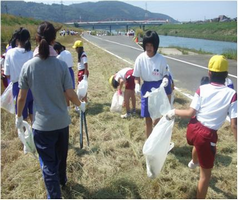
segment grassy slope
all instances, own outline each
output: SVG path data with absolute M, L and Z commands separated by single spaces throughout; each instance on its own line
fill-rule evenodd
M 214 40 L 237 42 L 237 22 L 212 22 L 214 23 L 194 24 L 167 24 L 157 27 L 153 27 L 158 33 L 159 34 L 164 35 L 168 35 L 185 37 L 198 38 Z
M 195 198 L 196 192 L 196 187 L 199 176 L 199 169 L 193 171 L 188 169 L 187 164 L 191 158 L 191 147 L 187 145 L 185 137 L 187 120 L 183 119 L 177 118 L 173 131 L 172 140 L 175 144 L 174 149 L 168 154 L 166 162 L 160 176 L 154 180 L 147 179 L 145 159 L 142 153 L 142 148 L 146 138 L 144 132 L 144 120 L 138 116 L 127 120 L 121 119 L 118 113 L 110 113 L 110 107 L 111 99 L 114 92 L 109 86 L 108 79 L 111 74 L 128 65 L 114 57 L 90 44 L 85 42 L 85 50 L 88 54 L 90 75 L 88 97 L 90 102 L 87 115 L 88 129 L 90 140 L 90 147 L 85 146 L 83 150 L 79 148 L 79 119 L 72 106 L 70 112 L 72 123 L 70 126 L 70 144 L 68 156 L 68 180 L 67 189 L 63 191 L 63 198 L 98 198 L 103 199 L 138 198 L 179 198 L 177 199 Z M 14 129 L 14 116 L 9 114 L 2 110 L 1 119 L 1 157 L 1 197 L 5 199 L 12 198 L 46 198 L 46 194 L 38 160 L 36 160 L 30 155 L 24 155 L 21 144 Z M 208 193 L 207 198 L 219 198 L 223 199 L 232 198 L 237 198 L 237 152 L 236 144 L 226 122 L 219 133 L 218 152 Z M 67 37 L 60 41 L 73 53 L 74 61 L 74 70 L 76 76 L 76 54 L 72 46 L 73 42 L 80 38 L 72 37 Z M 179 108 L 188 106 L 190 102 L 178 93 L 175 93 L 175 107 Z M 139 101 L 137 97 L 137 111 L 139 114 Z

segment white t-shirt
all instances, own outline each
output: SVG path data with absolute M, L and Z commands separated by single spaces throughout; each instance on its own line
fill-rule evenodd
M 194 108 L 197 112 L 196 113 L 197 120 L 206 127 L 211 128 L 209 129 L 217 130 L 221 127 L 225 120 L 228 113 L 229 113 L 230 118 L 236 118 L 237 116 L 237 96 L 236 91 L 223 85 L 218 84 L 214 83 L 210 83 L 212 84 L 207 84 L 200 86 L 198 90 L 197 90 L 191 103 L 190 107 Z
M 85 52 L 83 52 L 81 56 L 80 62 L 78 62 L 78 70 L 84 70 L 85 68 L 84 64 L 87 63 L 87 56 Z
M 65 50 L 61 52 L 57 57 L 59 59 L 63 61 L 67 64 L 68 68 L 73 67 L 73 59 L 72 54 L 67 50 Z
M 156 53 L 153 57 L 149 57 L 146 52 L 142 52 L 137 58 L 135 62 L 133 76 L 142 78 L 142 80 L 147 81 L 157 81 L 162 80 L 165 75 L 169 75 L 168 72 L 168 70 L 166 60 L 163 56 L 158 53 Z
M 127 71 L 132 70 L 132 68 L 125 68 L 121 70 L 116 73 L 115 79 L 118 83 L 119 81 L 119 79 L 123 79 L 123 81 L 127 80 L 125 78 L 125 74 L 126 76 Z
M 6 54 L 4 65 L 4 74 L 8 76 L 10 76 L 10 81 L 14 83 L 18 81 L 21 70 L 24 63 L 29 60 L 33 57 L 33 52 L 31 51 L 26 52 L 24 48 L 14 47 L 16 48 L 10 49 L 8 50 Z

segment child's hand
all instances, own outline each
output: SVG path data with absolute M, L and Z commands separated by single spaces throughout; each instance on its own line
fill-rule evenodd
M 175 118 L 175 109 L 170 110 L 166 115 L 166 119 L 168 120 L 171 120 Z
M 122 95 L 122 93 L 121 89 L 118 89 L 117 93 L 119 94 L 117 95 Z
M 135 91 L 136 95 L 140 95 L 141 93 L 140 83 L 139 85 L 138 82 L 135 86 Z
M 165 76 L 162 80 L 161 86 L 163 87 L 167 87 L 168 85 L 168 78 L 166 77 Z
M 81 102 L 80 109 L 82 112 L 85 112 L 86 108 L 86 102 Z

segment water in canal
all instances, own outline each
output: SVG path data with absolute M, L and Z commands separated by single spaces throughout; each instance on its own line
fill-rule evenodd
M 226 52 L 229 50 L 237 51 L 237 43 L 231 42 L 216 41 L 210 40 L 201 39 L 189 38 L 180 37 L 170 36 L 164 36 L 160 35 L 160 47 L 166 47 L 175 46 L 192 49 L 201 50 L 207 52 L 209 52 L 215 54 L 223 54 L 221 53 Z

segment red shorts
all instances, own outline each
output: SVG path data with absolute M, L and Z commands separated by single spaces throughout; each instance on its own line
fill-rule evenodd
M 83 70 L 79 70 L 78 73 L 78 84 L 82 79 L 83 81 L 84 70 L 85 72 L 84 68 Z M 87 78 L 89 76 L 89 72 L 87 69 Z
M 189 145 L 194 145 L 197 153 L 200 166 L 205 169 L 209 169 L 213 168 L 215 158 L 216 150 L 216 145 L 218 137 L 217 135 L 217 131 L 215 130 L 210 129 L 202 125 L 196 118 L 192 118 L 189 123 L 187 127 L 187 141 Z
M 133 75 L 132 77 L 133 71 L 133 69 L 129 70 L 128 70 L 125 76 L 126 81 L 125 84 L 125 89 L 134 90 L 135 89 L 135 85 L 134 81 L 135 77 Z

